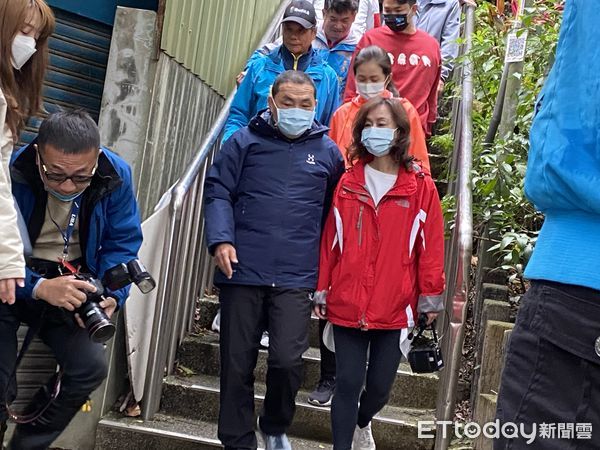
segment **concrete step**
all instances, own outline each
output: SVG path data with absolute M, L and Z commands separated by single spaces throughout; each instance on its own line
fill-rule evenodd
M 164 384 L 161 411 L 166 414 L 174 416 L 183 416 L 205 422 L 214 422 L 218 421 L 219 399 L 219 380 L 216 376 L 198 375 L 189 378 L 167 377 Z M 433 445 L 433 439 L 418 439 L 416 423 L 420 420 L 433 420 L 433 411 L 386 406 L 373 420 L 372 424 L 375 441 L 379 450 L 409 450 L 431 449 Z M 326 442 L 331 442 L 330 415 L 330 408 L 315 407 L 304 401 L 308 392 L 300 392 L 297 398 L 294 421 L 289 431 L 290 436 Z M 265 386 L 259 382 L 255 384 L 255 407 L 258 412 L 264 400 Z
M 435 409 L 438 383 L 438 377 L 433 374 L 413 374 L 406 363 L 401 362 L 391 394 L 389 405 L 421 409 Z M 219 375 L 220 360 L 219 351 L 219 334 L 207 331 L 203 334 L 186 338 L 179 349 L 178 360 L 181 365 L 193 371 L 197 374 L 215 376 Z M 316 387 L 320 376 L 320 357 L 318 348 L 309 348 L 303 356 L 304 364 L 304 374 L 302 389 L 310 392 Z M 266 378 L 268 350 L 260 350 L 255 375 L 257 382 L 263 382 Z M 303 400 L 307 399 L 304 395 Z
M 112 412 L 98 423 L 95 450 L 211 450 L 223 448 L 217 437 L 217 424 L 213 422 L 205 422 L 161 414 L 157 414 L 153 420 L 145 422 L 139 419 L 123 417 Z M 332 449 L 331 444 L 315 441 L 290 437 L 293 448 L 299 450 Z M 261 438 L 257 436 L 259 445 L 263 445 Z

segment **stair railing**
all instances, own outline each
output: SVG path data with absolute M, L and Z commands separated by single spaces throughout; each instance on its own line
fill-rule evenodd
M 153 324 L 152 329 L 142 407 L 142 418 L 150 421 L 159 408 L 164 376 L 172 374 L 175 368 L 176 351 L 183 338 L 192 330 L 198 297 L 211 290 L 214 265 L 205 244 L 203 197 L 204 182 L 209 168 L 219 147 L 219 140 L 228 116 L 235 91 L 227 98 L 214 124 L 204 139 L 199 150 L 185 173 L 172 190 L 169 206 L 169 221 L 165 232 L 166 236 Z M 279 26 L 288 2 L 284 0 L 275 14 L 257 48 L 259 48 L 276 39 L 279 32 Z
M 466 319 L 469 290 L 473 229 L 471 179 L 473 139 L 472 124 L 473 96 L 472 61 L 470 55 L 475 22 L 475 7 L 466 6 L 461 49 L 460 53 L 462 62 L 455 70 L 455 79 L 460 85 L 460 96 L 453 101 L 452 125 L 454 141 L 454 150 L 450 168 L 448 194 L 453 195 L 456 201 L 456 210 L 455 223 L 451 238 L 447 246 L 445 266 L 447 283 L 446 290 L 446 316 L 441 320 L 440 326 L 446 331 L 442 346 L 442 351 L 445 358 L 445 367 L 440 374 L 436 413 L 436 421 L 452 421 L 454 414 L 459 373 L 464 339 L 464 324 Z M 437 425 L 435 450 L 444 450 L 448 448 L 452 435 L 443 433 L 444 425 Z

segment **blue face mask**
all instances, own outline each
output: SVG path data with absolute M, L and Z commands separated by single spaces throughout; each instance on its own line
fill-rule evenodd
M 299 108 L 291 108 L 283 109 L 276 106 L 278 119 L 276 124 L 281 133 L 290 138 L 294 138 L 298 137 L 307 131 L 312 125 L 315 115 L 315 110 L 307 110 Z
M 361 139 L 364 146 L 365 146 L 369 153 L 376 157 L 380 157 L 388 155 L 390 151 L 390 147 L 394 139 L 394 136 L 396 129 L 375 127 L 364 128 L 362 132 Z
M 47 189 L 48 193 L 50 194 L 57 199 L 63 202 L 71 202 L 75 200 L 82 192 L 77 192 L 73 194 L 65 195 L 66 194 L 61 194 L 53 190 L 49 189 Z

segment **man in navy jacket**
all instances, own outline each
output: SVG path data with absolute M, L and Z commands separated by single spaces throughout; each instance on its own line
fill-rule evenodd
M 62 379 L 58 396 L 51 400 L 56 384 L 56 375 L 34 398 L 29 411 L 44 411 L 33 423 L 17 425 L 9 449 L 30 449 L 47 448 L 58 436 L 106 376 L 107 364 L 104 346 L 91 340 L 88 331 L 77 324 L 74 312 L 86 299 L 85 291 L 94 292 L 95 286 L 65 275 L 61 278 L 58 260 L 62 258 L 97 278 L 101 278 L 108 269 L 136 258 L 142 239 L 140 220 L 133 190 L 130 169 L 124 161 L 107 149 L 100 149 L 98 128 L 89 115 L 81 111 L 53 113 L 42 123 L 37 140 L 15 153 L 11 163 L 13 193 L 28 229 L 22 231 L 31 242 L 32 254 L 28 256 L 24 286 L 17 288 L 15 304 L 0 303 L 0 426 L 6 419 L 4 396 L 14 370 L 17 356 L 17 328 L 25 321 L 51 349 L 62 369 Z M 125 302 L 129 292 L 126 288 L 115 292 L 108 291 L 99 305 L 110 318 L 117 307 Z M 8 400 L 14 399 L 14 389 L 9 389 Z
M 308 347 L 308 332 L 312 293 L 316 285 L 321 225 L 333 192 L 344 166 L 341 154 L 327 134 L 328 129 L 315 121 L 316 89 L 310 77 L 302 71 L 287 71 L 276 78 L 268 102 L 269 108 L 261 112 L 225 142 L 210 171 L 205 185 L 207 242 L 219 268 L 215 281 L 220 288 L 221 316 L 221 399 L 219 423 L 219 437 L 227 449 L 256 447 L 253 419 L 253 375 L 261 334 L 267 328 L 270 339 L 264 408 L 259 420 L 259 430 L 264 434 L 267 449 L 291 449 L 285 433 L 293 419 L 295 397 L 301 383 L 303 353 Z

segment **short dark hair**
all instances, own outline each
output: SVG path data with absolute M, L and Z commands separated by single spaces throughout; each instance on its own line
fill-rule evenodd
M 66 154 L 78 154 L 87 152 L 91 149 L 99 149 L 100 145 L 100 137 L 98 127 L 90 115 L 82 109 L 68 110 L 51 113 L 42 123 L 39 129 L 37 141 L 39 148 L 43 149 L 46 145 L 50 145 Z
M 414 157 L 408 155 L 410 143 L 410 122 L 407 114 L 400 100 L 395 98 L 386 98 L 378 96 L 371 99 L 361 107 L 354 121 L 352 132 L 352 143 L 348 151 L 348 158 L 351 164 L 358 160 L 366 161 L 371 156 L 362 142 L 362 133 L 365 127 L 368 114 L 373 110 L 382 105 L 387 106 L 391 112 L 394 121 L 397 127 L 390 151 L 390 156 L 397 162 L 404 165 L 409 171 L 412 167 Z
M 273 84 L 272 89 L 272 96 L 275 97 L 279 91 L 282 84 L 289 83 L 303 85 L 307 84 L 311 86 L 313 90 L 314 97 L 316 98 L 316 87 L 311 77 L 304 72 L 295 70 L 288 70 L 278 75 Z
M 404 4 L 408 4 L 411 6 L 415 5 L 417 1 L 418 0 L 392 0 L 394 1 L 398 4 L 402 5 Z
M 324 10 L 328 11 L 332 10 L 339 14 L 345 13 L 346 12 L 350 12 L 354 13 L 358 12 L 359 8 L 359 0 L 325 0 L 324 5 Z

